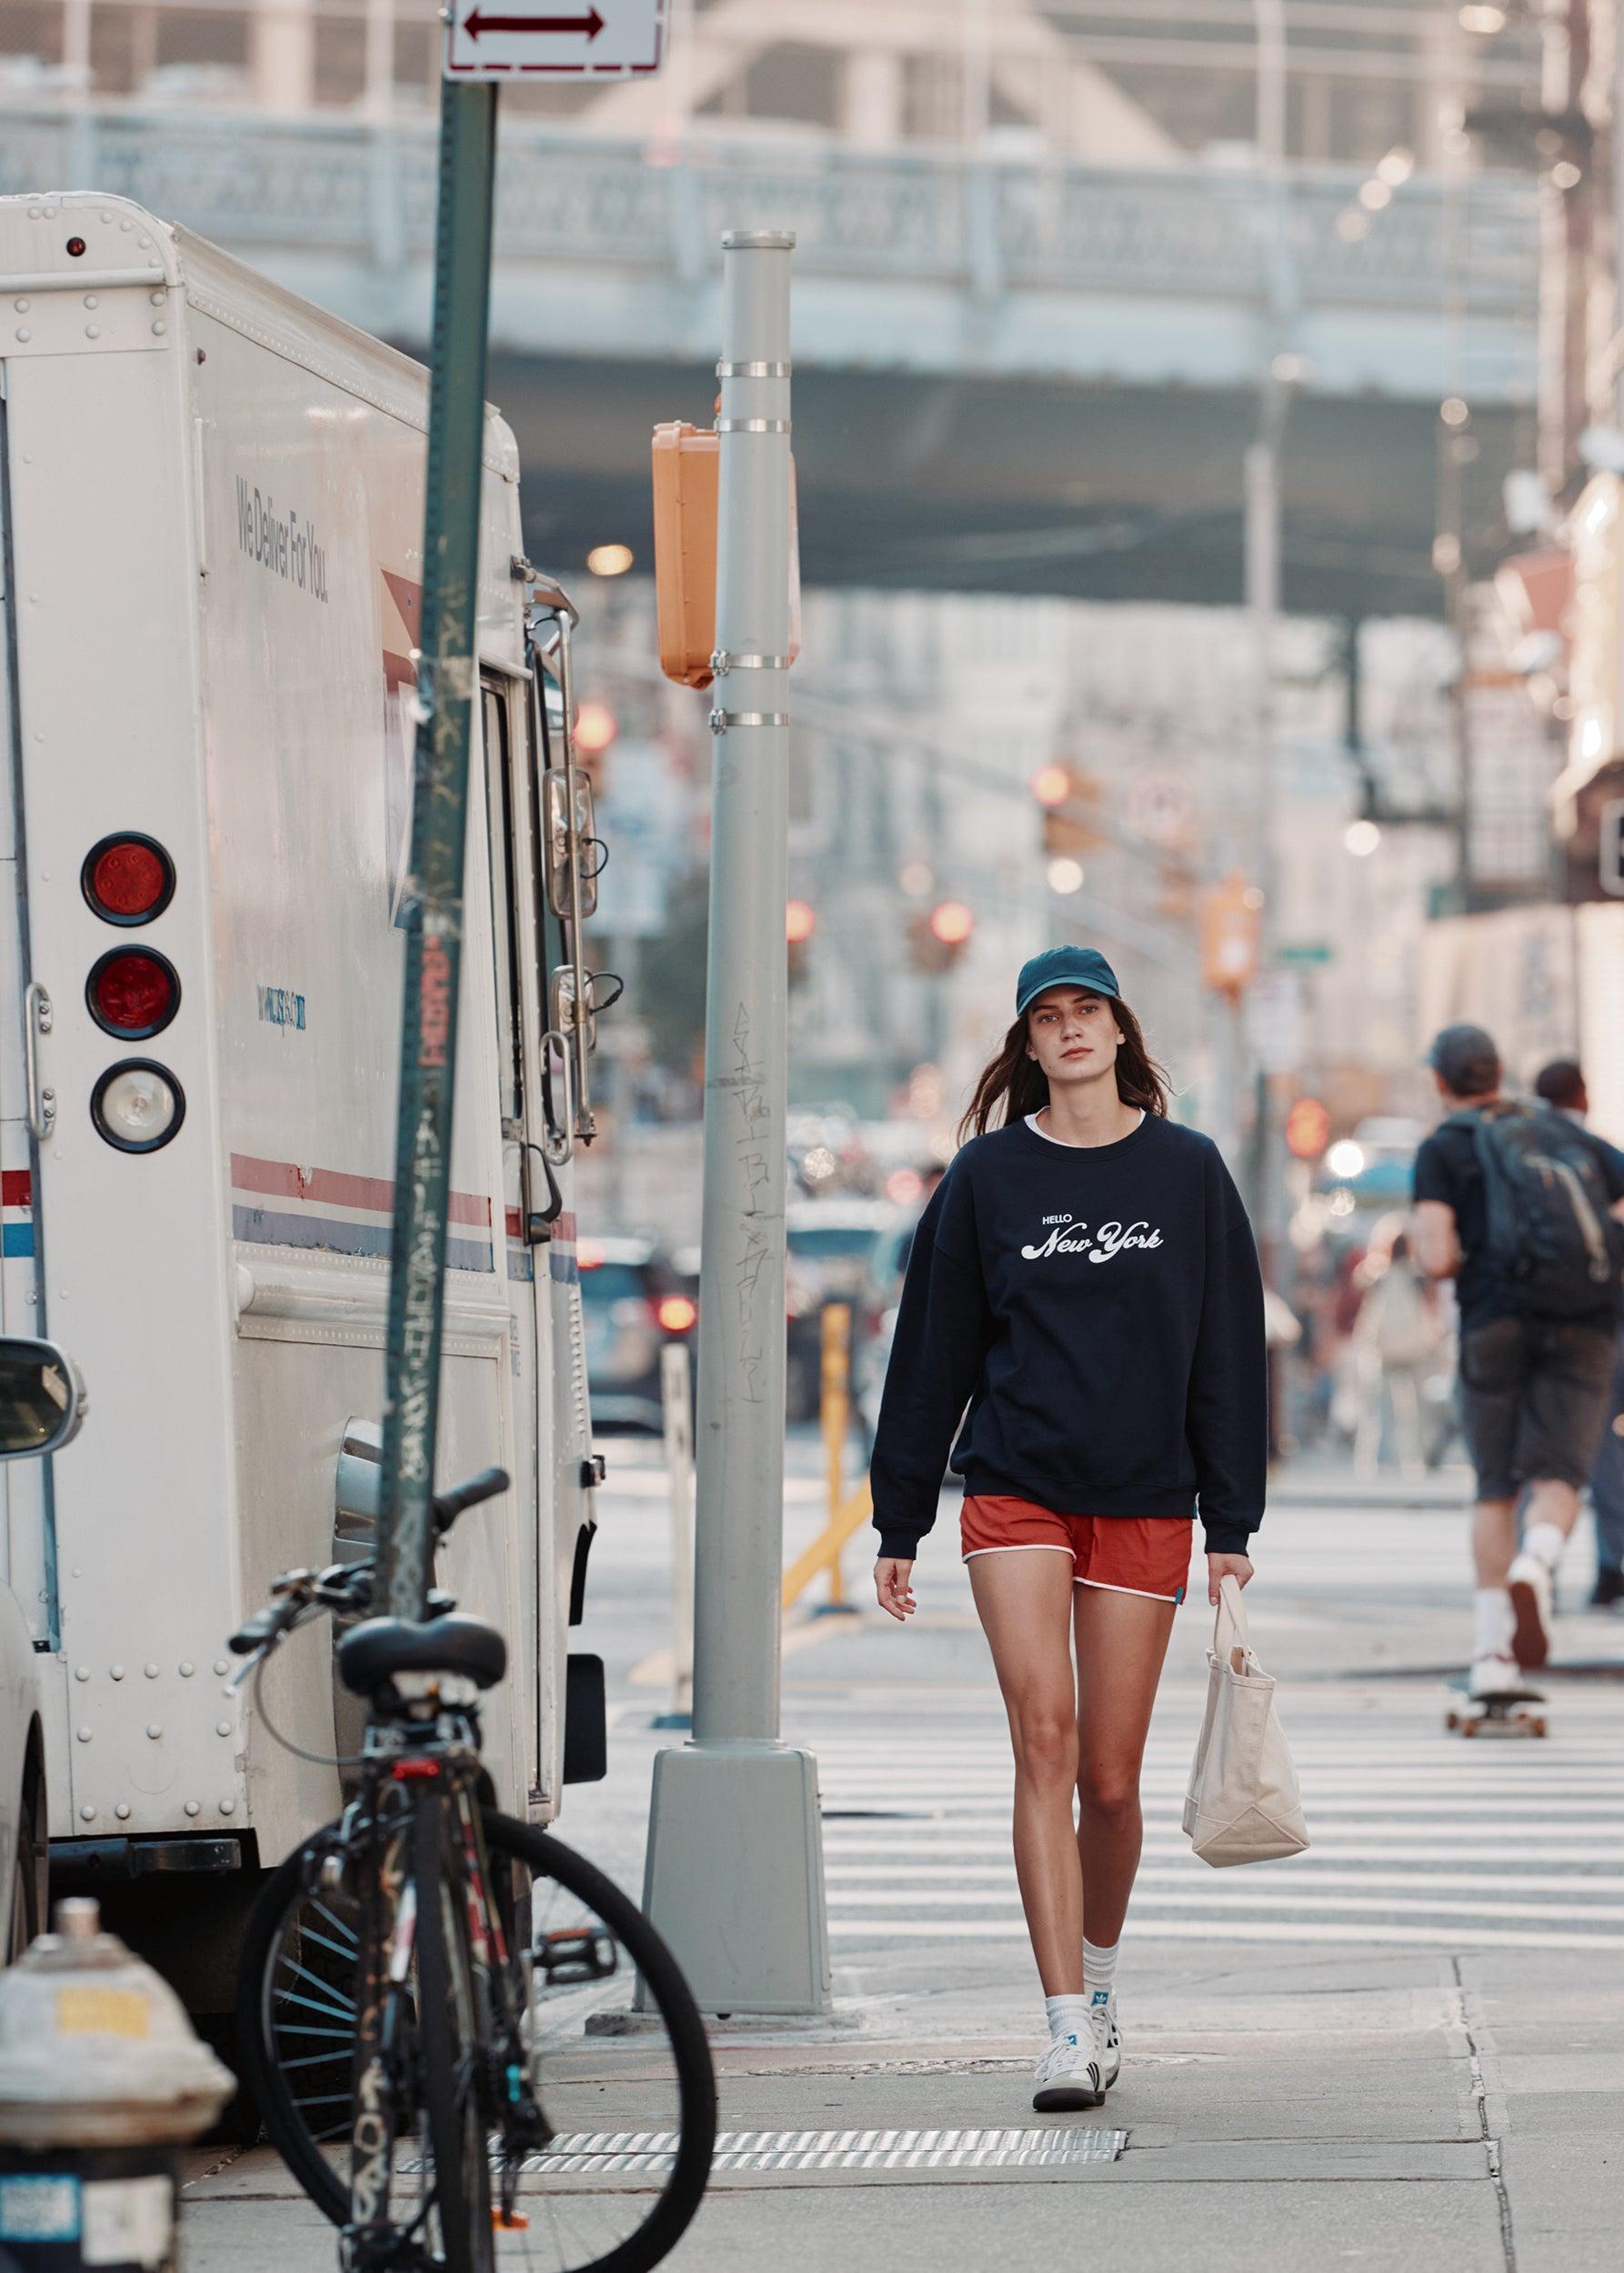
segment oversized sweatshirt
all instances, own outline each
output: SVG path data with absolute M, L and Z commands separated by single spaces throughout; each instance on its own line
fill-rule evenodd
M 911 1558 L 933 1522 L 948 1459 L 970 1493 L 1018 1496 L 1061 1514 L 1202 1518 L 1208 1551 L 1243 1552 L 1263 1513 L 1267 1456 L 1267 1383 L 1261 1277 L 1244 1205 L 1215 1145 L 1201 1134 L 1148 1114 L 1131 1135 L 1101 1147 L 1062 1145 L 1019 1121 L 975 1138 L 958 1153 L 921 1217 L 911 1249 L 871 1461 L 871 1490 L 881 1555 Z

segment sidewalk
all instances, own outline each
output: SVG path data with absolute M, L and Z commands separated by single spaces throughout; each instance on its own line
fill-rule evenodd
M 1549 1740 L 1463 1743 L 1444 1736 L 1440 1683 L 1401 1668 L 1460 1662 L 1465 1586 L 1461 1529 L 1443 1514 L 1367 1505 L 1358 1518 L 1297 1500 L 1272 1511 L 1253 1619 L 1302 1767 L 1313 1850 L 1292 1863 L 1215 1874 L 1192 1861 L 1177 1835 L 1177 1792 L 1200 1701 L 1208 1616 L 1197 1603 L 1181 1617 L 1147 1769 L 1147 1857 L 1123 1948 L 1124 2076 L 1101 2111 L 1043 2118 L 1029 2108 L 1040 2008 L 1007 1863 L 1007 1743 L 962 1575 L 943 1540 L 923 1565 L 919 1624 L 906 1635 L 877 1617 L 827 1620 L 785 1660 L 785 1732 L 819 1753 L 837 2008 L 826 2023 L 716 2032 L 723 2134 L 754 2133 L 754 2167 L 727 2167 L 671 2265 L 696 2273 L 892 2273 L 1075 2260 L 1231 2273 L 1314 2273 L 1336 2260 L 1478 2273 L 1612 2273 L 1624 2228 L 1624 1683 L 1552 1680 Z M 184 2231 L 189 2273 L 276 2273 L 334 2263 L 332 2238 L 266 2153 L 195 2160 Z M 620 1678 L 609 1783 L 572 1795 L 564 1834 L 636 1887 L 659 1697 Z M 603 1569 L 624 1667 L 660 1639 L 657 1506 L 628 1494 Z M 1619 1655 L 1624 1622 L 1572 1615 L 1561 1623 L 1558 1658 Z M 1577 1545 L 1564 1591 L 1577 1602 L 1585 1549 Z

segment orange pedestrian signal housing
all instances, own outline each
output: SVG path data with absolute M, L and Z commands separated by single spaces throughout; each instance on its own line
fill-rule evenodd
M 1295 1158 L 1306 1160 L 1317 1160 L 1325 1151 L 1329 1141 L 1331 1120 L 1329 1110 L 1319 1098 L 1303 1095 L 1295 1099 L 1288 1111 L 1285 1126 L 1285 1139 L 1288 1149 Z
M 1263 894 L 1237 872 L 1208 889 L 1203 899 L 1201 920 L 1202 974 L 1204 984 L 1211 990 L 1239 996 L 1257 976 L 1260 949 Z
M 678 421 L 655 426 L 652 449 L 657 634 L 662 673 L 677 683 L 698 689 L 711 686 L 715 632 L 719 445 L 717 435 Z
M 713 684 L 712 660 L 715 646 L 719 473 L 718 437 L 715 430 L 697 428 L 685 422 L 669 422 L 654 427 L 652 453 L 657 636 L 661 671 L 678 684 L 703 690 Z M 793 457 L 789 468 L 790 557 L 790 661 L 799 656 L 801 622 L 796 479 Z

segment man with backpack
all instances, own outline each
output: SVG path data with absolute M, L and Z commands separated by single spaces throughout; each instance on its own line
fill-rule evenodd
M 1456 1279 L 1460 1319 L 1459 1385 L 1463 1426 L 1478 1479 L 1473 1524 L 1476 1629 L 1469 1687 L 1480 1697 L 1513 1690 L 1548 1658 L 1553 1577 L 1607 1425 L 1624 1257 L 1624 1162 L 1613 1149 L 1541 1100 L 1527 1106 L 1503 1096 L 1499 1055 L 1489 1035 L 1475 1026 L 1455 1025 L 1439 1033 L 1428 1056 L 1447 1114 L 1418 1150 L 1414 1177 L 1417 1262 L 1430 1277 Z M 1521 1547 L 1516 1539 L 1516 1504 L 1528 1493 Z

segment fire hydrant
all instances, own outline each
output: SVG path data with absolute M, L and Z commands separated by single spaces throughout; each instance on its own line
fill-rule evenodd
M 234 2089 L 232 2074 L 195 2036 L 175 1993 L 115 1936 L 102 1931 L 96 1901 L 75 1898 L 57 1904 L 55 1933 L 41 1936 L 0 1978 L 0 2273 L 173 2273 L 180 2148 L 212 2124 Z

